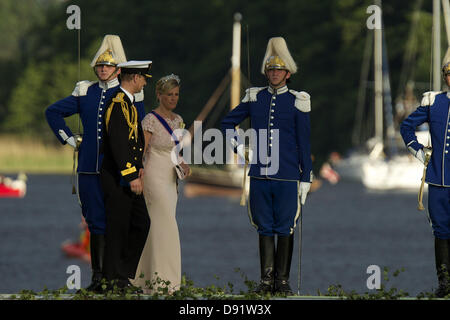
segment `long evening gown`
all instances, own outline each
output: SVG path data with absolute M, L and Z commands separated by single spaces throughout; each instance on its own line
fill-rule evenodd
M 155 116 L 149 112 L 142 121 L 143 130 L 150 131 L 152 135 L 144 161 L 144 195 L 151 222 L 149 233 L 137 270 L 135 279 L 131 281 L 133 285 L 141 287 L 146 294 L 153 294 L 157 289 L 167 287 L 170 294 L 179 288 L 181 280 L 181 254 L 179 234 L 176 218 L 177 190 L 176 175 L 173 162 L 171 160 L 171 151 L 175 145 L 169 133 Z M 164 118 L 173 130 L 178 129 L 183 121 L 180 115 L 176 115 L 174 120 Z M 166 285 L 168 280 L 170 284 Z

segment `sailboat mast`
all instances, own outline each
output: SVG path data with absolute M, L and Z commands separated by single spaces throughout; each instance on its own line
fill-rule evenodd
M 447 44 L 450 48 L 450 1 L 448 0 L 442 0 L 442 3 L 444 15 L 444 20 L 446 28 L 447 42 Z
M 440 73 L 441 63 L 440 53 L 441 49 L 440 40 L 440 0 L 433 0 L 433 83 L 433 91 L 440 91 L 441 87 L 441 77 Z
M 240 91 L 241 73 L 240 69 L 241 47 L 241 23 L 242 15 L 239 13 L 234 14 L 233 37 L 232 52 L 232 56 L 231 63 L 232 61 L 231 74 L 231 79 L 230 102 L 230 109 L 232 109 L 238 105 L 240 101 Z
M 392 102 L 391 91 L 390 79 L 389 72 L 389 67 L 387 49 L 385 35 L 383 32 L 382 37 L 383 40 L 382 45 L 382 52 L 383 56 L 382 61 L 382 71 L 383 93 L 383 107 L 385 120 L 386 134 L 386 143 L 388 150 L 388 155 L 392 156 L 397 153 L 397 148 L 395 140 L 395 136 L 394 119 Z
M 383 107 L 382 84 L 382 31 L 383 25 L 381 22 L 381 28 L 374 28 L 374 73 L 375 105 L 375 137 L 378 142 L 383 142 Z M 376 5 L 381 9 L 381 0 L 377 0 Z M 382 14 L 381 12 L 380 18 L 382 18 Z
M 238 105 L 240 101 L 240 91 L 241 73 L 240 69 L 241 47 L 241 24 L 242 16 L 239 12 L 234 14 L 233 35 L 232 45 L 231 70 L 230 99 L 230 110 L 234 109 Z M 228 170 L 232 170 L 235 166 L 237 158 L 237 154 L 228 154 L 227 165 Z

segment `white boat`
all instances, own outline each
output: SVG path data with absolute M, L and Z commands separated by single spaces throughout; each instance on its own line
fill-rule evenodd
M 371 152 L 355 152 L 345 158 L 334 164 L 335 169 L 342 179 L 357 181 L 361 181 L 366 188 L 376 190 L 389 190 L 398 189 L 411 191 L 415 191 L 419 190 L 424 168 L 423 164 L 413 156 L 406 151 L 406 147 L 404 146 L 404 152 L 392 156 L 388 158 L 383 154 L 383 143 L 376 143 L 371 150 Z M 425 145 L 428 144 L 428 131 L 416 131 L 419 142 Z M 425 185 L 425 190 L 427 189 L 427 185 Z
M 383 41 L 383 29 L 374 29 L 374 54 L 375 122 L 375 136 L 369 139 L 362 151 L 356 151 L 334 163 L 334 167 L 341 178 L 346 179 L 361 181 L 366 188 L 376 190 L 387 190 L 400 189 L 414 191 L 419 190 L 424 168 L 423 164 L 408 152 L 398 132 L 394 129 L 390 91 L 389 77 L 385 47 Z M 428 130 L 415 132 L 419 142 L 426 146 L 430 146 L 430 140 Z M 364 62 L 366 68 L 363 68 L 361 79 L 368 74 L 367 64 L 370 58 L 370 50 L 366 49 Z M 360 105 L 365 99 L 365 91 L 360 91 Z M 389 122 L 385 124 L 386 132 L 383 131 L 383 122 L 384 118 Z M 385 156 L 385 150 L 390 148 L 390 157 Z M 440 74 L 439 68 L 434 67 L 434 72 Z
M 367 188 L 377 190 L 384 190 L 401 189 L 405 190 L 418 191 L 420 186 L 420 182 L 423 174 L 423 165 L 416 159 L 408 155 L 404 155 L 400 156 L 395 156 L 386 161 L 378 159 L 370 159 L 362 164 L 362 182 Z
M 407 154 L 393 156 L 389 159 L 385 159 L 381 157 L 372 157 L 369 155 L 361 153 L 356 153 L 346 158 L 345 158 L 335 165 L 335 169 L 341 179 L 359 181 L 363 183 L 366 188 L 376 190 L 386 190 L 399 189 L 417 191 L 419 188 L 423 173 L 423 165 L 416 159 L 412 156 Z

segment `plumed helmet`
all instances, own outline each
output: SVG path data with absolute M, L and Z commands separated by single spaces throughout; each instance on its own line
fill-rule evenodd
M 266 61 L 265 66 L 265 70 L 276 69 L 287 70 L 286 64 L 285 63 L 279 56 L 275 55 L 276 56 L 270 56 Z
M 265 74 L 266 70 L 275 69 L 279 69 L 286 70 L 293 74 L 297 72 L 297 66 L 290 53 L 287 47 L 286 40 L 282 37 L 272 37 L 268 42 L 261 70 L 261 74 Z
M 448 62 L 443 66 L 442 71 L 442 73 L 444 77 L 445 77 L 450 74 L 450 62 Z
M 443 76 L 444 77 L 449 74 L 450 74 L 450 47 L 448 48 L 443 60 L 442 74 Z
M 99 65 L 107 65 L 116 66 L 119 64 L 127 61 L 120 37 L 116 35 L 105 35 L 101 45 L 93 59 L 91 63 L 91 68 Z

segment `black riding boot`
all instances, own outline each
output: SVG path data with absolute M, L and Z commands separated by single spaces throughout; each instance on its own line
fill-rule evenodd
M 294 238 L 294 234 L 289 236 L 278 236 L 276 253 L 275 264 L 275 277 L 274 292 L 289 295 L 293 294 L 289 284 L 289 276 L 291 264 L 293 250 Z
M 273 289 L 274 279 L 274 268 L 275 246 L 274 236 L 267 236 L 259 235 L 260 267 L 261 265 L 261 278 L 260 283 L 256 289 L 255 292 L 259 294 L 272 293 Z
M 87 290 L 99 293 L 103 291 L 101 282 L 103 277 L 102 268 L 103 270 L 103 262 L 105 243 L 105 236 L 100 234 L 90 234 L 90 249 L 91 259 L 92 277 L 92 281 L 90 285 L 86 288 Z
M 440 239 L 435 237 L 435 258 L 436 268 L 439 286 L 435 293 L 437 297 L 443 297 L 450 294 L 450 282 L 449 273 L 450 261 L 449 254 L 450 248 L 449 244 L 450 240 Z

